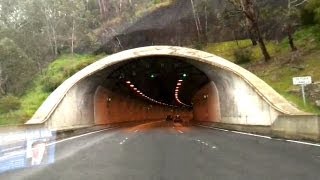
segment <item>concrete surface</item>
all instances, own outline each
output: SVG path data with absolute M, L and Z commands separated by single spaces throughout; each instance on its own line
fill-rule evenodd
M 35 180 L 40 179 L 56 180 L 61 179 L 84 179 L 133 180 L 209 180 L 215 179 L 228 180 L 272 180 L 276 179 L 287 180 L 312 180 L 319 179 L 320 175 L 319 169 L 320 165 L 320 147 L 306 145 L 233 133 L 194 127 L 174 127 L 169 123 L 158 123 L 105 131 L 73 139 L 55 144 L 56 148 L 56 160 L 54 164 L 0 174 L 0 179 L 10 180 L 29 179 Z
M 319 141 L 320 143 L 320 117 L 318 116 L 306 116 L 300 115 L 302 116 L 287 116 L 283 115 L 278 117 L 276 121 L 273 123 L 271 127 L 273 136 L 278 137 L 292 139 L 310 140 L 315 141 Z
M 302 115 L 307 113 L 298 110 L 264 82 L 253 74 L 239 66 L 228 61 L 220 57 L 204 52 L 187 48 L 167 46 L 151 46 L 124 51 L 107 57 L 88 66 L 68 79 L 51 94 L 33 116 L 26 124 L 38 124 L 45 123 L 48 128 L 57 129 L 69 127 L 91 125 L 95 125 L 94 116 L 94 95 L 98 87 L 105 83 L 105 77 L 113 71 L 117 67 L 121 66 L 121 63 L 132 60 L 139 57 L 168 56 L 184 58 L 186 62 L 194 65 L 204 72 L 215 84 L 218 90 L 219 97 L 221 121 L 227 123 L 261 125 L 270 125 L 274 122 L 278 115 Z

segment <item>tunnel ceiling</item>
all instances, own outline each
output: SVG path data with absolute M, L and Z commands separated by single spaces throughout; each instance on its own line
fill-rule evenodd
M 184 106 L 176 100 L 175 93 L 178 82 L 182 80 L 178 93 L 178 98 L 183 104 L 191 105 L 191 99 L 196 91 L 209 81 L 207 76 L 201 71 L 192 65 L 177 57 L 161 56 L 153 56 L 149 57 L 138 58 L 125 63 L 111 72 L 108 76 L 105 85 L 110 89 L 122 93 L 139 97 L 148 100 L 135 91 L 134 88 L 129 85 L 133 85 L 145 95 L 160 102 L 177 106 Z M 127 84 L 129 80 L 131 84 Z

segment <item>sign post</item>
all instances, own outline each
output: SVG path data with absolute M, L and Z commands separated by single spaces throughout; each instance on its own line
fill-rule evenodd
M 312 83 L 312 79 L 311 76 L 306 76 L 304 77 L 294 77 L 293 80 L 293 84 L 296 85 L 300 85 L 301 87 L 302 94 L 304 105 L 306 105 L 305 89 L 305 86 Z

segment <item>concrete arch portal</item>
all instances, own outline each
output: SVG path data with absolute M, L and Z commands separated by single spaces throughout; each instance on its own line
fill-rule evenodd
M 248 71 L 220 57 L 204 52 L 187 48 L 168 46 L 149 46 L 125 51 L 108 56 L 86 67 L 68 79 L 55 90 L 45 101 L 30 120 L 25 124 L 43 124 L 51 129 L 60 129 L 132 121 L 163 119 L 170 113 L 178 113 L 186 119 L 192 119 L 196 121 L 205 121 L 245 125 L 260 125 L 271 126 L 279 116 L 288 115 L 305 115 L 307 114 L 295 108 L 263 81 Z M 181 90 L 182 103 L 193 104 L 193 108 L 179 104 L 166 96 L 174 97 L 175 87 L 183 70 L 190 74 Z M 138 96 L 131 92 L 129 88 L 125 88 L 128 77 L 133 82 L 139 84 L 138 89 L 148 92 L 149 99 L 143 96 Z M 140 71 L 145 73 L 150 70 L 158 71 L 159 81 L 153 81 L 154 85 L 138 75 Z M 165 67 L 161 70 L 157 69 L 147 62 L 161 62 L 159 67 Z M 151 100 L 163 100 L 162 105 Z M 175 71 L 180 73 L 169 72 L 170 66 Z M 133 64 L 139 60 L 140 64 Z M 184 88 L 187 92 L 183 94 Z M 136 68 L 133 73 L 132 68 Z M 170 62 L 174 62 L 169 66 Z

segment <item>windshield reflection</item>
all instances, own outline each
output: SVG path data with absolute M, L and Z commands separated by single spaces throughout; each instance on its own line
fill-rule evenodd
M 0 173 L 12 170 L 20 169 L 35 166 L 51 164 L 55 161 L 55 144 L 50 144 L 48 143 L 55 139 L 55 132 L 49 130 L 45 128 L 37 128 L 35 129 L 29 129 L 16 132 L 12 133 L 4 133 L 0 134 L 1 138 L 0 145 Z

